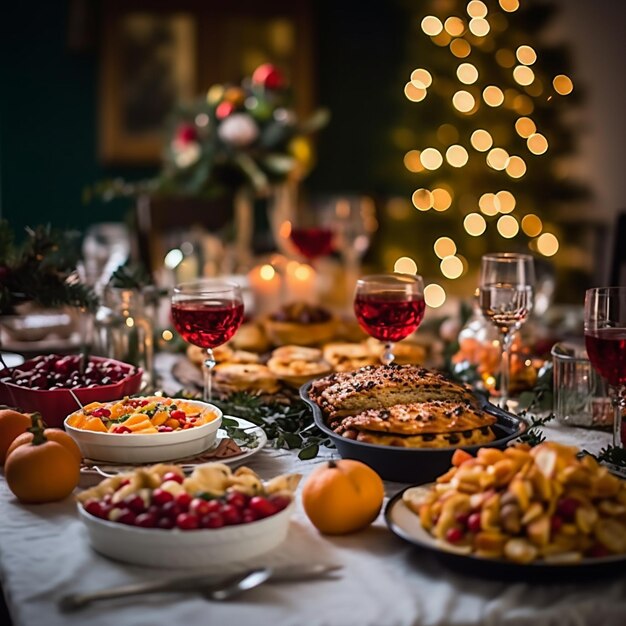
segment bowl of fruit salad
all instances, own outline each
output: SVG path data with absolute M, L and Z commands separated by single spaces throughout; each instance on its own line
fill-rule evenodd
M 214 405 L 195 400 L 175 399 L 158 396 L 144 396 L 108 402 L 92 402 L 67 416 L 64 422 L 65 429 L 79 446 L 84 457 L 97 461 L 130 464 L 170 461 L 198 455 L 213 446 L 222 420 L 222 411 Z
M 108 478 L 77 496 L 79 517 L 86 527 L 89 540 L 94 549 L 105 556 L 132 564 L 155 567 L 213 567 L 250 559 L 273 549 L 285 540 L 294 506 L 294 492 L 300 479 L 300 475 L 282 475 L 265 482 L 249 468 L 241 467 L 234 471 L 222 463 L 210 463 L 197 467 L 188 478 L 179 466 L 161 464 Z
M 25 412 L 40 412 L 48 427 L 61 427 L 64 419 L 68 414 L 77 408 L 77 403 L 70 390 L 75 394 L 81 404 L 86 405 L 93 401 L 107 401 L 137 393 L 141 385 L 143 370 L 117 360 L 93 356 L 86 358 L 82 355 L 66 355 L 50 354 L 35 357 L 16 367 L 0 370 L 0 404 L 18 407 Z

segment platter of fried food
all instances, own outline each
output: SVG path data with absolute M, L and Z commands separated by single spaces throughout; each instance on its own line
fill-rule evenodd
M 589 454 L 579 458 L 577 448 L 546 441 L 533 448 L 521 443 L 506 449 L 480 448 L 475 457 L 460 450 L 453 456 L 453 466 L 433 483 L 408 488 L 393 498 L 387 506 L 386 519 L 391 530 L 411 543 L 434 551 L 459 565 L 483 569 L 495 566 L 494 572 L 507 568 L 525 572 L 557 568 L 590 568 L 594 571 L 626 562 L 626 482 L 612 474 Z

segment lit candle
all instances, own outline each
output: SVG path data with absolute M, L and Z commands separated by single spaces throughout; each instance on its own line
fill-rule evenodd
M 271 264 L 264 264 L 253 268 L 248 275 L 250 286 L 254 295 L 255 303 L 255 311 L 256 315 L 263 315 L 276 309 L 280 303 L 281 281 L 280 277 Z
M 287 264 L 285 274 L 286 300 L 290 302 L 301 301 L 301 302 L 314 303 L 316 298 L 316 284 L 317 274 L 311 265 L 298 263 L 297 261 L 292 261 Z

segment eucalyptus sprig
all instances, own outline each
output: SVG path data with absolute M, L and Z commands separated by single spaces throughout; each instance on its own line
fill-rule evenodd
M 518 415 L 527 422 L 528 426 L 526 430 L 517 440 L 518 441 L 529 445 L 533 447 L 541 443 L 547 439 L 541 429 L 542 426 L 555 419 L 555 415 L 552 413 L 544 417 L 529 416 L 526 412 L 523 412 Z

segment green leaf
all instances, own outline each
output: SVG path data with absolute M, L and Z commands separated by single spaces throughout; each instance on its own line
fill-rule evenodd
M 318 444 L 314 444 L 304 448 L 299 452 L 298 457 L 301 460 L 309 460 L 315 458 L 319 452 L 319 448 Z

